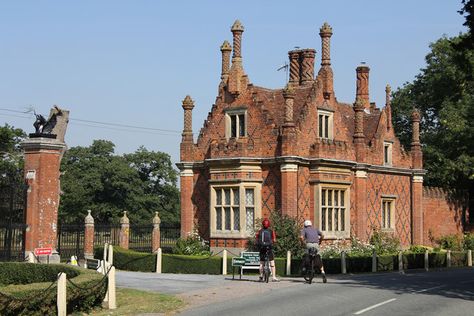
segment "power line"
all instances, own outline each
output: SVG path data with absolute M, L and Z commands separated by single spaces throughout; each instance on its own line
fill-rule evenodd
M 128 128 L 152 131 L 170 133 L 176 134 L 180 134 L 181 132 L 182 131 L 163 129 L 154 128 L 132 125 L 130 125 L 118 123 L 107 122 L 78 119 L 71 118 L 68 120 L 73 121 L 97 124 L 109 126 L 123 127 Z M 31 113 L 31 110 L 26 111 L 22 111 L 4 108 L 0 108 L 0 111 L 4 111 L 17 113 L 26 114 Z M 23 116 L 22 118 L 28 118 L 27 116 Z M 100 128 L 99 126 L 91 126 L 94 127 Z M 8 116 L 12 116 L 14 115 L 10 115 Z M 15 117 L 19 117 L 21 116 L 17 116 Z

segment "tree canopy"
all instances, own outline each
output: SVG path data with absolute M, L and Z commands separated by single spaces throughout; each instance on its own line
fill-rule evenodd
M 90 147 L 72 147 L 64 155 L 61 168 L 61 186 L 62 192 L 59 213 L 60 219 L 67 222 L 83 221 L 88 209 L 92 210 L 93 216 L 97 222 L 118 222 L 124 211 L 128 211 L 127 215 L 132 223 L 151 223 L 155 211 L 159 212 L 163 223 L 179 223 L 179 193 L 176 186 L 177 178 L 177 172 L 173 169 L 169 155 L 161 152 L 148 151 L 143 146 L 133 153 L 120 156 L 114 154 L 114 143 L 104 140 L 95 140 Z
M 409 148 L 411 133 L 410 115 L 414 107 L 420 109 L 421 119 L 420 137 L 423 145 L 424 167 L 428 172 L 425 179 L 427 185 L 469 190 L 473 195 L 474 177 L 474 53 L 472 42 L 472 29 L 470 32 L 449 38 L 444 36 L 430 45 L 431 51 L 425 58 L 426 65 L 412 82 L 407 83 L 396 91 L 393 96 L 392 106 L 395 129 L 402 143 Z M 460 14 L 467 14 L 465 26 L 472 26 L 472 1 L 463 1 L 464 7 Z

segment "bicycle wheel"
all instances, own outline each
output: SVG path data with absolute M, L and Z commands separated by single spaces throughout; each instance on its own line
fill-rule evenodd
M 269 281 L 270 273 L 270 269 L 268 259 L 265 263 L 264 272 L 264 280 L 267 284 Z

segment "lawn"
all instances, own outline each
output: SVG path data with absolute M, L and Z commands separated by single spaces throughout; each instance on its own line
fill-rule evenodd
M 162 313 L 166 315 L 171 315 L 176 310 L 185 306 L 184 301 L 174 297 L 174 296 L 152 292 L 121 288 L 117 288 L 117 309 L 113 310 L 102 308 L 95 309 L 88 314 L 82 313 L 76 313 L 72 315 L 89 315 L 93 316 L 112 315 L 136 315 L 146 313 Z

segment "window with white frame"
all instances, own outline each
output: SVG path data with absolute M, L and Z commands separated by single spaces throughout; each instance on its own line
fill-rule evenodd
M 345 187 L 340 187 L 322 186 L 320 191 L 319 204 L 319 214 L 318 218 L 320 230 L 324 232 L 325 236 L 330 237 L 348 237 L 350 232 L 349 195 L 349 190 Z
M 391 166 L 392 164 L 392 143 L 388 142 L 384 142 L 384 165 L 387 165 Z
M 394 227 L 394 206 L 395 200 L 393 199 L 382 199 L 381 212 L 381 228 L 384 229 L 393 229 Z
M 226 139 L 233 138 L 239 138 L 247 136 L 246 117 L 246 110 L 234 110 L 226 112 Z
M 318 113 L 318 121 L 319 125 L 318 134 L 320 138 L 327 139 L 333 139 L 333 113 L 328 111 L 319 110 Z
M 236 186 L 215 186 L 211 188 L 211 236 L 219 235 L 224 236 L 234 235 L 236 237 L 245 237 L 254 234 L 255 220 L 258 216 L 257 193 L 257 187 L 253 186 L 250 187 L 243 184 Z

